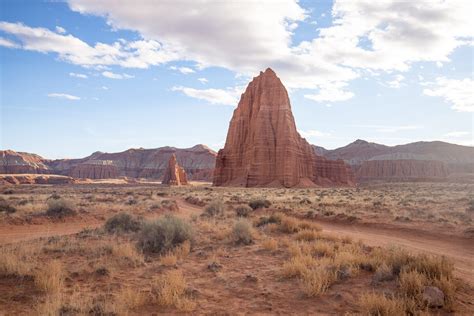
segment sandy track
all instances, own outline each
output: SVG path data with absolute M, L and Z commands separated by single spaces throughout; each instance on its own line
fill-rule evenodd
M 444 255 L 450 258 L 454 261 L 457 275 L 464 280 L 474 285 L 474 240 L 465 238 L 442 236 L 421 231 L 397 229 L 393 227 L 377 227 L 358 224 L 338 223 L 327 221 L 317 221 L 323 228 L 327 232 L 342 236 L 349 236 L 356 240 L 361 240 L 365 243 L 372 246 L 399 246 L 414 252 L 423 252 L 431 254 Z M 86 221 L 67 223 L 51 223 L 43 225 L 0 225 L 0 244 L 13 243 L 43 237 L 72 234 L 76 233 L 85 228 L 95 228 L 101 226 L 104 222 L 96 220 Z M 189 204 L 182 200 L 176 199 L 181 211 L 176 215 L 186 218 L 190 218 L 194 214 L 198 215 L 202 212 L 202 208 Z M 152 218 L 158 216 L 158 214 L 154 214 L 149 217 Z
M 357 224 L 336 223 L 327 221 L 318 221 L 324 231 L 338 235 L 351 237 L 355 240 L 361 240 L 366 244 L 372 246 L 398 246 L 417 253 L 421 252 L 439 255 L 445 255 L 454 261 L 457 275 L 474 286 L 474 240 L 466 238 L 450 236 L 441 236 L 421 231 L 397 229 L 394 227 L 390 228 L 386 227 L 380 228 Z

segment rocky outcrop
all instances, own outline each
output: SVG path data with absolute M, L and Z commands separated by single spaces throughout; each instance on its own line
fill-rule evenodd
M 109 161 L 101 161 L 103 160 L 95 161 L 92 160 L 85 163 L 79 164 L 71 169 L 70 175 L 74 178 L 102 179 L 116 178 L 120 176 L 119 169 Z
M 190 148 L 184 149 L 169 147 L 163 147 L 155 149 L 131 149 L 117 153 L 110 153 L 96 152 L 87 157 L 79 159 L 67 159 L 47 160 L 37 155 L 10 151 L 1 151 L 0 173 L 10 173 L 14 174 L 21 173 L 51 173 L 69 176 L 76 178 L 103 179 L 120 177 L 137 178 L 162 179 L 171 155 L 175 154 L 178 162 L 184 169 L 191 180 L 204 181 L 212 181 L 216 155 L 214 151 L 203 145 L 197 145 Z
M 357 180 L 363 182 L 373 180 L 415 180 L 445 179 L 449 173 L 448 169 L 444 163 L 439 161 L 401 159 L 399 160 L 371 160 L 363 162 L 356 172 Z
M 17 152 L 10 150 L 0 150 L 0 174 L 28 174 L 26 173 L 38 174 L 36 173 L 45 174 L 52 173 L 52 171 L 49 167 L 45 162 L 43 158 L 35 154 L 26 153 L 22 152 Z
M 57 175 L 51 175 L 29 174 L 0 174 L 0 185 L 3 184 L 52 184 L 56 185 L 61 184 L 70 184 L 74 183 L 74 179 L 70 177 Z
M 162 184 L 173 185 L 185 185 L 187 184 L 187 180 L 186 173 L 184 169 L 178 165 L 177 161 L 176 156 L 175 154 L 172 154 L 170 158 L 168 163 L 168 167 L 165 172 Z
M 255 187 L 263 186 L 280 187 L 310 187 L 320 185 L 353 185 L 353 179 L 350 169 L 341 161 L 331 161 L 314 153 L 310 144 L 298 134 L 293 116 L 287 91 L 272 69 L 268 69 L 252 80 L 243 94 L 230 122 L 225 147 L 218 152 L 213 184 L 217 186 L 232 186 Z
M 85 177 L 93 179 L 97 179 L 121 176 L 132 178 L 162 179 L 171 155 L 175 154 L 178 164 L 184 169 L 191 180 L 211 181 L 215 162 L 216 153 L 204 145 L 197 145 L 191 148 L 183 149 L 172 147 L 163 147 L 155 149 L 130 149 L 123 152 L 115 153 L 107 153 L 97 152 L 88 157 L 82 159 L 68 160 L 58 160 L 51 162 L 52 167 L 62 174 Z

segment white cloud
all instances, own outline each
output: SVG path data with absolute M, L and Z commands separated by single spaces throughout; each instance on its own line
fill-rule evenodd
M 9 48 L 19 48 L 20 46 L 16 43 L 10 40 L 6 39 L 2 37 L 0 37 L 0 46 L 6 47 Z
M 59 26 L 55 26 L 57 27 L 55 29 L 57 33 L 61 34 L 65 34 L 66 32 L 66 31 L 63 27 Z
M 8 46 L 6 47 L 17 48 L 44 53 L 54 53 L 58 55 L 60 59 L 74 64 L 86 67 L 100 67 L 111 65 L 116 65 L 127 68 L 147 68 L 151 65 L 158 65 L 176 59 L 176 52 L 168 50 L 162 45 L 156 41 L 150 40 L 141 40 L 130 42 L 118 41 L 111 44 L 97 43 L 93 46 L 91 46 L 82 40 L 71 35 L 63 35 L 44 28 L 34 28 L 26 26 L 21 23 L 0 22 L 0 31 L 14 35 L 19 42 L 14 46 Z
M 184 74 L 188 74 L 196 72 L 194 70 L 188 67 L 179 67 L 178 70 L 179 71 Z
M 108 90 L 110 89 L 106 86 L 102 86 L 101 89 L 104 90 Z
M 106 71 L 102 72 L 102 74 L 103 76 L 111 79 L 130 79 L 135 77 L 133 75 L 125 74 L 126 73 L 122 74 L 114 73 L 109 71 Z
M 344 101 L 352 98 L 355 95 L 349 91 L 345 91 L 344 88 L 347 84 L 342 82 L 338 82 L 340 83 L 335 83 L 327 85 L 321 85 L 318 93 L 314 94 L 308 94 L 303 96 L 306 98 L 318 102 L 328 102 L 326 101 L 333 102 Z
M 74 77 L 83 79 L 87 79 L 88 77 L 87 75 L 79 73 L 74 73 L 72 72 L 68 74 L 72 77 Z
M 120 39 L 113 43 L 97 43 L 91 45 L 71 35 L 64 35 L 42 28 L 31 28 L 19 23 L 0 22 L 0 31 L 11 34 L 19 41 L 23 49 L 58 54 L 60 59 L 86 67 L 101 67 L 114 65 L 129 68 L 145 68 L 174 61 L 194 61 L 197 69 L 212 66 L 223 67 L 250 78 L 268 66 L 275 70 L 289 89 L 318 89 L 317 93 L 307 93 L 308 98 L 318 101 L 342 101 L 352 98 L 354 94 L 349 89 L 348 83 L 357 77 L 370 75 L 368 71 L 406 71 L 417 61 L 448 63 L 450 54 L 458 47 L 472 43 L 471 2 L 460 0 L 444 1 L 440 0 L 412 1 L 335 0 L 332 10 L 332 25 L 319 29 L 316 36 L 293 46 L 292 41 L 293 29 L 307 18 L 307 13 L 296 0 L 281 0 L 277 2 L 246 1 L 245 5 L 232 1 L 161 1 L 151 4 L 149 0 L 136 0 L 128 4 L 111 0 L 69 0 L 69 5 L 72 10 L 85 14 L 92 14 L 104 17 L 112 28 L 134 30 L 144 38 L 130 43 Z
M 197 89 L 186 87 L 178 86 L 172 87 L 172 91 L 178 91 L 182 92 L 187 96 L 203 100 L 210 102 L 212 104 L 220 104 L 227 105 L 236 106 L 238 102 L 238 97 L 242 89 L 233 88 L 235 89 L 230 88 L 225 90 L 223 89 Z
M 207 82 L 209 81 L 205 78 L 198 78 L 198 82 L 199 81 L 203 84 L 209 83 Z
M 456 138 L 471 135 L 471 133 L 466 131 L 453 131 L 445 134 L 444 137 L 450 138 L 451 137 Z
M 72 95 L 63 93 L 50 93 L 46 96 L 53 98 L 56 98 L 70 100 L 80 100 L 81 98 L 77 96 Z
M 394 76 L 393 80 L 387 82 L 387 83 L 389 86 L 389 87 L 398 89 L 399 88 L 400 88 L 402 84 L 401 82 L 406 78 L 403 75 L 399 74 L 398 74 Z
M 377 132 L 384 133 L 394 133 L 402 131 L 415 130 L 421 129 L 422 127 L 423 126 L 413 125 L 399 125 L 395 126 L 385 125 L 352 125 L 355 127 L 373 129 Z
M 331 136 L 331 133 L 323 132 L 316 130 L 309 130 L 305 131 L 299 130 L 300 135 L 301 135 L 306 138 L 316 137 L 320 138 L 323 137 L 327 137 Z
M 431 88 L 425 88 L 423 91 L 424 94 L 430 96 L 442 97 L 445 101 L 451 103 L 453 109 L 459 112 L 474 112 L 474 82 L 471 78 L 467 78 L 460 80 L 453 79 L 449 79 L 444 77 L 438 77 L 435 83 L 430 83 Z

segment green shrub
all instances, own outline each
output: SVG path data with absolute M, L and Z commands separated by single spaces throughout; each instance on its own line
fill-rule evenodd
M 243 244 L 248 245 L 252 243 L 253 241 L 253 233 L 251 224 L 246 220 L 244 219 L 240 219 L 234 224 L 231 235 L 233 240 L 236 244 Z
M 224 213 L 225 207 L 224 203 L 220 200 L 214 200 L 206 207 L 204 213 L 209 216 L 213 217 L 216 216 L 221 215 Z
M 119 213 L 109 218 L 106 222 L 104 226 L 105 231 L 109 233 L 121 233 L 136 232 L 140 230 L 142 224 L 140 220 L 131 215 L 127 213 Z
M 187 222 L 182 219 L 169 215 L 167 215 L 155 221 L 145 223 L 138 237 L 138 246 L 142 251 L 162 254 L 167 252 L 187 240 L 192 242 L 194 233 L 192 226 Z
M 63 198 L 59 198 L 55 199 L 52 199 L 48 200 L 48 208 L 46 211 L 46 215 L 50 217 L 61 218 L 69 216 L 75 215 L 76 213 L 73 206 L 71 202 Z
M 243 205 L 236 207 L 236 215 L 239 217 L 248 217 L 252 211 L 252 210 L 249 206 Z
M 247 204 L 254 210 L 255 210 L 259 208 L 266 208 L 270 207 L 271 203 L 269 200 L 263 199 L 255 199 L 251 201 Z

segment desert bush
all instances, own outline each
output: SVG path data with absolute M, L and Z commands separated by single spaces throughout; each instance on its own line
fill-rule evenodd
M 426 276 L 430 280 L 439 279 L 443 277 L 452 278 L 452 273 L 454 268 L 453 263 L 444 256 L 431 256 L 424 254 L 418 254 L 410 257 L 409 262 L 407 264 L 406 269 L 411 271 L 415 270 Z
M 280 224 L 282 219 L 282 215 L 277 213 L 273 214 L 268 217 L 261 217 L 256 224 L 257 227 L 260 227 L 269 224 Z
M 299 221 L 293 217 L 283 216 L 280 223 L 280 230 L 285 233 L 294 233 L 299 231 L 300 230 L 299 225 Z
M 144 263 L 144 259 L 142 254 L 130 243 L 126 242 L 128 243 L 120 243 L 112 245 L 112 254 L 117 258 L 126 260 L 128 263 L 132 263 L 134 265 L 138 266 Z
M 52 199 L 48 200 L 48 207 L 46 211 L 46 215 L 50 217 L 61 218 L 69 216 L 72 216 L 76 214 L 76 212 L 72 203 L 72 202 L 63 198 L 59 198 L 57 199 Z
M 278 249 L 278 241 L 272 238 L 266 238 L 266 239 L 262 241 L 262 246 L 265 250 L 274 251 Z
M 244 219 L 239 219 L 234 225 L 231 234 L 232 240 L 237 244 L 243 244 L 247 245 L 252 243 L 253 241 L 253 233 L 251 224 L 246 220 Z
M 152 222 L 145 223 L 138 237 L 138 246 L 141 251 L 158 253 L 162 254 L 167 252 L 186 241 L 192 242 L 194 233 L 192 226 L 187 222 L 179 218 L 169 215 Z
M 251 201 L 247 204 L 254 210 L 255 210 L 259 208 L 267 208 L 271 206 L 271 202 L 269 200 L 263 199 L 255 199 Z
M 309 270 L 317 266 L 318 265 L 318 261 L 309 255 L 297 255 L 288 261 L 283 264 L 282 269 L 282 277 L 289 278 L 300 277 Z
M 15 213 L 17 211 L 15 207 L 12 206 L 7 202 L 3 200 L 1 201 L 0 202 L 0 213 L 4 213 L 9 214 Z
M 300 231 L 296 234 L 295 239 L 299 241 L 313 241 L 317 239 L 318 239 L 319 235 L 317 231 L 307 229 L 303 229 L 305 230 Z
M 104 226 L 105 231 L 109 233 L 123 233 L 136 232 L 140 230 L 142 223 L 139 219 L 127 213 L 123 212 L 110 217 L 105 223 Z
M 193 306 L 192 302 L 185 296 L 186 292 L 187 284 L 182 272 L 178 270 L 172 270 L 167 272 L 152 284 L 151 292 L 152 296 L 159 305 L 166 306 L 173 306 L 179 309 L 184 310 L 191 310 Z
M 328 290 L 331 284 L 337 280 L 337 276 L 334 272 L 329 269 L 325 267 L 321 267 L 316 269 L 312 269 L 304 271 L 301 277 L 301 281 L 303 286 L 303 291 L 307 297 L 313 297 L 324 293 Z
M 248 217 L 252 211 L 252 208 L 249 207 L 245 205 L 241 205 L 236 208 L 236 215 L 239 217 Z
M 205 208 L 204 213 L 205 215 L 210 216 L 212 217 L 221 215 L 224 213 L 225 207 L 224 203 L 220 200 L 214 200 Z
M 359 303 L 364 315 L 377 316 L 386 316 L 401 315 L 405 315 L 405 310 L 403 302 L 398 299 L 394 298 L 388 298 L 384 295 L 375 293 L 366 293 L 361 296 Z
M 469 201 L 467 211 L 470 212 L 474 212 L 474 198 Z
M 191 196 L 189 196 L 185 198 L 185 201 L 191 204 L 199 206 L 204 206 L 206 203 L 197 197 Z
M 425 285 L 427 281 L 424 275 L 416 271 L 402 271 L 399 276 L 399 289 L 402 295 L 417 300 L 421 299 L 422 292 Z
M 61 262 L 56 260 L 50 263 L 45 265 L 39 273 L 35 273 L 34 280 L 36 285 L 42 290 L 49 294 L 55 294 L 59 293 L 62 287 L 63 283 L 63 274 Z

